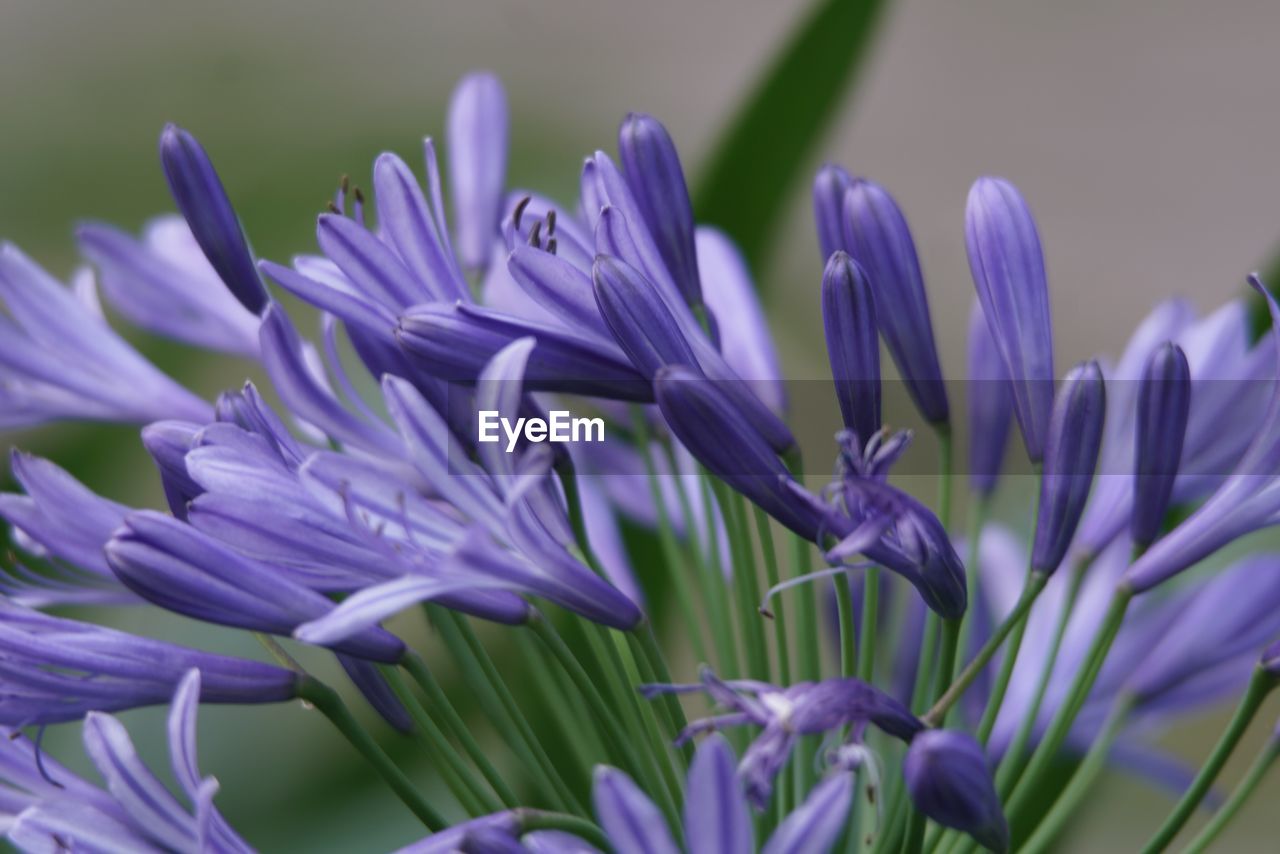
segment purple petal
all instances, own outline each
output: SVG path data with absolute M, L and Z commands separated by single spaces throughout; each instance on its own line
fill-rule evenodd
M 479 72 L 466 75 L 455 88 L 449 107 L 447 123 L 447 147 L 450 185 L 456 218 L 458 253 L 464 266 L 473 269 L 481 268 L 488 262 L 490 249 L 496 237 L 506 169 L 508 141 L 508 111 L 505 93 L 498 77 L 491 73 Z
M 686 847 L 691 851 L 712 851 L 731 854 L 754 851 L 754 843 L 752 822 L 736 771 L 736 758 L 732 749 L 722 737 L 714 735 L 704 741 L 695 754 L 688 773 L 684 821 Z
M 593 788 L 593 799 L 596 815 L 617 854 L 678 854 L 678 849 L 659 810 L 625 773 L 600 765 L 596 770 Z

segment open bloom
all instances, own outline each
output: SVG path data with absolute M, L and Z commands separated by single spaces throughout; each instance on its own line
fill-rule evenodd
M 252 850 L 225 821 L 212 802 L 219 788 L 216 779 L 200 776 L 196 751 L 196 713 L 202 690 L 201 671 L 190 670 L 174 690 L 166 729 L 173 776 L 182 792 L 182 801 L 143 763 L 122 723 L 109 714 L 90 712 L 83 723 L 84 749 L 107 785 L 103 790 L 48 758 L 39 758 L 37 746 L 19 734 L 0 743 L 0 765 L 10 789 L 2 809 L 7 815 L 6 839 L 23 851 L 72 850 L 156 852 L 177 851 L 248 852 Z
M 909 742 L 924 726 L 900 703 L 869 684 L 853 678 L 836 678 L 813 682 L 800 682 L 784 687 L 747 680 L 721 681 L 707 668 L 703 668 L 699 685 L 643 685 L 641 689 L 649 698 L 669 693 L 706 692 L 725 712 L 691 723 L 681 736 L 681 741 L 703 733 L 730 727 L 749 725 L 760 727 L 761 731 L 741 759 L 738 770 L 750 801 L 762 810 L 772 791 L 774 781 L 800 736 L 828 733 L 852 725 L 872 724 L 893 737 Z

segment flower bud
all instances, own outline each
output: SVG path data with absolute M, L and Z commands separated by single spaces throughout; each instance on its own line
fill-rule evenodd
M 846 194 L 843 206 L 843 224 L 846 249 L 867 274 L 879 309 L 877 316 L 880 331 L 917 408 L 928 422 L 938 424 L 949 419 L 949 406 L 938 360 L 926 293 L 916 248 L 905 218 L 893 198 L 881 187 L 864 179 L 855 179 Z
M 983 749 L 972 737 L 957 731 L 928 730 L 916 736 L 907 751 L 903 772 L 908 792 L 916 809 L 938 824 L 968 833 L 976 841 L 994 852 L 1005 852 L 1009 846 L 1009 830 Z
M 632 113 L 624 120 L 619 131 L 619 152 L 626 180 L 661 256 L 684 299 L 691 306 L 702 305 L 702 299 L 695 244 L 693 212 L 684 175 L 675 146 L 665 127 L 652 116 Z
M 980 304 L 975 302 L 971 311 L 968 346 L 968 415 L 969 437 L 969 477 L 972 490 L 979 496 L 989 496 L 995 489 L 1005 452 L 1012 415 L 1012 402 L 1006 369 L 997 351 Z
M 853 180 L 845 169 L 835 164 L 826 164 L 818 172 L 813 185 L 813 207 L 819 247 L 822 259 L 829 259 L 834 252 L 845 248 L 843 218 L 844 198 Z
M 1170 501 L 1179 466 L 1189 413 L 1191 388 L 1189 363 L 1181 348 L 1169 341 L 1156 350 L 1147 361 L 1139 386 L 1137 404 L 1134 503 L 1131 521 L 1133 543 L 1144 548 L 1156 539 Z
M 881 429 L 881 395 L 879 349 L 876 321 L 876 311 L 869 282 L 864 272 L 848 254 L 838 250 L 830 258 L 825 269 L 822 284 L 822 309 L 828 353 L 837 397 L 845 426 L 854 432 L 864 444 Z
M 1074 535 L 1087 500 L 1096 468 L 1105 416 L 1105 388 L 1101 369 L 1094 360 L 1072 369 L 1065 378 L 1054 403 L 1046 443 L 1038 514 L 1031 563 L 1033 571 L 1049 574 L 1056 570 L 1064 557 Z
M 162 132 L 159 147 L 162 165 L 174 199 L 201 249 L 223 282 L 243 306 L 255 314 L 260 314 L 269 299 L 258 273 L 238 219 L 224 188 L 206 152 L 194 136 L 171 123 Z
M 1001 178 L 984 177 L 975 182 L 970 192 L 966 212 L 966 241 L 971 273 L 996 346 L 1011 380 L 1014 409 L 1031 462 L 1041 462 L 1053 400 L 1053 351 L 1048 290 L 1040 241 L 1030 210 L 1014 186 Z

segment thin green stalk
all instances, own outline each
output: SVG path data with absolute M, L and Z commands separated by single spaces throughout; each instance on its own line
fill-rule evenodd
M 712 480 L 712 487 L 724 518 L 733 564 L 733 587 L 736 594 L 744 647 L 750 678 L 769 682 L 768 655 L 763 632 L 762 619 L 757 610 L 761 599 L 751 544 L 746 536 L 744 507 L 740 496 L 718 480 Z
M 1153 854 L 1166 848 L 1195 811 L 1252 721 L 1263 702 L 1280 680 L 1260 665 L 1255 670 L 1247 689 L 1228 725 L 1203 766 L 1172 812 L 1143 849 L 1143 854 Z
M 501 810 L 505 805 L 477 780 L 453 747 L 444 733 L 409 689 L 398 671 L 388 664 L 381 669 L 389 685 L 414 722 L 413 736 L 423 747 L 438 774 L 469 816 L 476 817 Z
M 923 718 L 928 726 L 937 726 L 947 712 L 960 698 L 999 649 L 1007 637 L 1024 622 L 1048 578 L 1043 573 L 1033 572 L 1029 576 L 1017 603 L 1007 617 L 996 629 L 986 643 Z
M 1250 767 L 1242 781 L 1224 804 L 1218 808 L 1212 819 L 1190 843 L 1184 854 L 1202 854 L 1232 820 L 1252 795 L 1275 761 L 1280 755 L 1280 739 L 1273 737 Z
M 841 676 L 847 678 L 857 675 L 859 666 L 858 653 L 859 646 L 856 636 L 857 629 L 854 614 L 851 589 L 848 576 L 835 579 L 834 588 L 837 605 L 839 631 Z
M 725 570 L 732 567 L 722 567 L 719 531 L 716 520 L 722 518 L 711 487 L 712 478 L 705 474 L 699 477 L 698 483 L 707 535 L 707 571 L 703 574 L 704 584 L 704 597 L 709 615 L 713 622 L 714 635 L 721 661 L 721 667 L 729 675 L 741 676 L 742 670 L 726 595 L 728 588 Z M 694 519 L 690 516 L 690 526 L 695 527 Z
M 1119 631 L 1133 594 L 1125 588 L 1118 587 L 1090 648 L 1079 671 L 1027 765 L 1021 780 L 1014 788 L 1006 805 L 1006 815 L 1012 820 L 1024 808 L 1034 792 L 1036 785 L 1054 762 L 1092 688 Z
M 772 588 L 780 584 L 780 572 L 769 517 L 757 506 L 754 510 L 757 534 L 763 552 L 767 583 Z M 784 685 L 791 684 L 790 654 L 787 636 L 787 627 L 783 619 L 782 609 L 773 615 L 774 636 L 780 682 Z M 844 596 L 845 606 L 849 607 L 848 597 Z
M 653 681 L 653 675 L 645 676 L 632 652 L 627 634 L 610 630 L 602 626 L 596 626 L 596 631 L 606 651 L 610 665 L 616 669 L 617 688 L 628 695 L 629 707 L 633 714 L 633 724 L 638 726 L 648 737 L 651 754 L 666 780 L 668 786 L 678 797 L 682 796 L 685 769 L 671 748 L 670 740 L 663 737 L 658 725 L 656 709 L 663 708 L 662 704 L 645 703 L 639 692 L 638 685 Z
M 444 609 L 435 609 L 430 612 L 441 616 L 434 623 L 470 684 L 486 707 L 487 715 L 508 745 L 522 762 L 537 784 L 557 809 L 580 813 L 584 812 L 583 806 L 565 782 L 554 764 L 546 753 L 493 662 L 463 616 Z
M 468 757 L 501 800 L 508 807 L 516 807 L 520 802 L 502 777 L 490 762 L 486 753 L 475 740 L 465 722 L 458 713 L 426 664 L 416 653 L 411 652 L 406 655 L 405 669 L 423 689 L 429 701 L 443 720 L 445 728 L 460 745 Z
M 407 777 L 358 722 L 334 690 L 310 675 L 300 679 L 298 696 L 324 714 L 430 831 L 437 832 L 447 827 L 449 823 L 429 804 Z
M 977 729 L 976 738 L 983 746 L 987 743 L 994 728 L 1016 665 L 1029 619 L 1024 616 L 1015 626 L 1008 642 L 998 675 L 994 682 Z M 1048 576 L 1029 570 L 1024 589 L 1030 589 L 1037 583 L 1042 590 Z M 1040 593 L 1037 589 L 1036 596 Z
M 944 422 L 934 426 L 939 445 L 939 462 L 941 473 L 939 484 L 939 519 L 945 529 L 950 530 L 953 486 L 953 456 L 954 446 L 950 423 Z
M 909 809 L 902 850 L 903 854 L 920 854 L 922 849 L 926 820 L 923 814 L 910 805 Z
M 698 617 L 699 612 L 687 575 L 687 567 L 672 526 L 658 477 L 658 471 L 652 452 L 652 446 L 645 414 L 639 407 L 633 407 L 633 430 L 641 447 L 646 469 L 646 477 L 658 518 L 659 541 L 666 567 L 666 575 L 670 579 L 685 626 L 686 633 L 695 656 L 700 660 L 706 660 L 706 649 L 702 636 L 702 622 Z M 684 493 L 678 480 L 674 486 L 678 493 Z
M 1040 822 L 1021 850 L 1022 854 L 1037 854 L 1050 850 L 1055 840 L 1086 797 L 1092 792 L 1098 777 L 1104 769 L 1107 757 L 1128 716 L 1132 703 L 1132 698 L 1122 695 L 1114 703 L 1090 748 L 1047 814 Z
M 638 650 L 637 660 L 645 664 L 653 676 L 645 675 L 657 683 L 670 684 L 674 682 L 663 653 L 658 643 L 652 624 L 647 621 L 630 632 L 630 640 Z M 683 708 L 675 696 L 667 693 L 664 697 L 663 707 L 667 710 L 671 737 L 675 738 L 687 727 L 687 721 Z
M 577 693 L 574 685 L 562 668 L 552 665 L 551 653 L 541 644 L 522 643 L 514 645 L 519 649 L 530 672 L 529 682 L 534 686 L 542 703 L 551 713 L 560 732 L 562 741 L 573 755 L 573 765 L 587 774 L 594 765 L 612 755 L 601 739 L 589 716 L 585 714 L 582 706 L 568 701 Z
M 861 622 L 857 650 L 857 677 L 863 681 L 870 683 L 874 679 L 879 611 L 881 572 L 879 567 L 872 566 L 865 571 Z
M 977 605 L 980 576 L 978 561 L 981 536 L 990 512 L 990 496 L 979 496 L 971 513 L 965 565 L 966 569 L 967 607 L 963 618 L 958 654 L 952 682 L 958 677 L 970 644 L 974 623 L 973 615 Z
M 1045 697 L 1082 583 L 1089 561 L 1083 561 L 1069 568 L 1070 575 L 1067 592 L 1041 672 L 1029 707 L 999 765 L 996 777 L 996 787 L 1002 798 L 1006 798 L 1018 781 L 1027 761 L 1026 748 L 1029 743 Z

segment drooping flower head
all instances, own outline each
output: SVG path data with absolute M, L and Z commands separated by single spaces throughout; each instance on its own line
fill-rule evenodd
M 969 735 L 953 730 L 929 730 L 918 735 L 908 748 L 903 768 L 907 789 L 916 808 L 929 818 L 944 826 L 964 831 L 989 850 L 1002 853 L 1009 848 L 1009 831 L 994 784 L 990 766 L 981 746 Z

